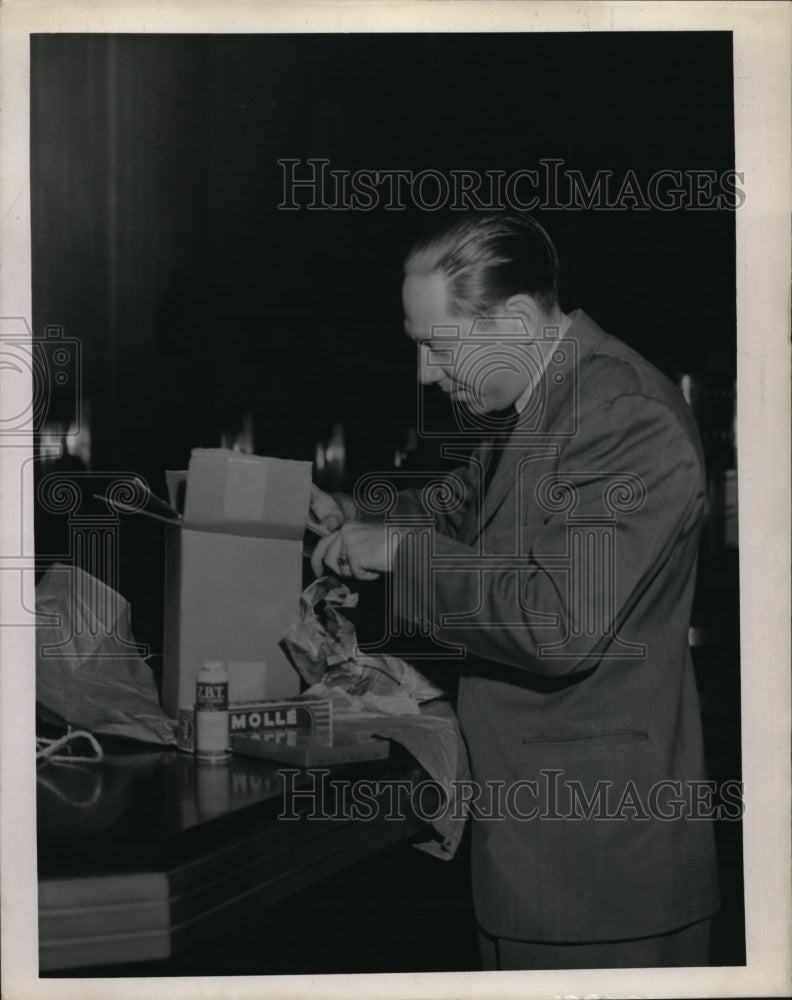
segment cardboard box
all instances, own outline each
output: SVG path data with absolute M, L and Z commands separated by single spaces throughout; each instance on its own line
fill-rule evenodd
M 233 753 L 267 759 L 300 767 L 318 767 L 384 759 L 390 755 L 390 740 L 373 737 L 360 742 L 325 745 L 317 743 L 310 738 L 302 738 L 293 731 L 284 730 L 275 732 L 231 736 L 231 746 Z
M 158 516 L 167 522 L 165 632 L 162 703 L 166 713 L 175 719 L 179 709 L 194 703 L 196 676 L 205 660 L 222 660 L 229 665 L 229 700 L 233 702 L 289 698 L 299 693 L 299 677 L 278 644 L 281 636 L 298 615 L 302 581 L 302 539 L 310 502 L 311 463 L 247 455 L 223 449 L 195 449 L 187 472 L 167 474 L 172 516 Z M 177 491 L 187 477 L 183 517 L 178 513 Z

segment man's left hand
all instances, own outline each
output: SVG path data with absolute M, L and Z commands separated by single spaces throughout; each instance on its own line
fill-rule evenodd
M 338 576 L 366 580 L 376 579 L 383 573 L 391 571 L 393 551 L 388 552 L 388 535 L 384 525 L 353 522 L 344 525 L 338 530 L 318 541 L 311 558 L 312 568 L 317 576 L 321 576 L 323 564 Z M 397 545 L 394 537 L 391 542 L 392 550 Z

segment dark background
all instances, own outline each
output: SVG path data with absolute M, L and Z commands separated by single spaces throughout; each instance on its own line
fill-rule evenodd
M 648 34 L 161 36 L 38 35 L 32 38 L 33 113 L 32 124 L 34 325 L 59 324 L 84 345 L 83 393 L 91 400 L 92 467 L 134 469 L 159 486 L 163 468 L 185 467 L 191 446 L 212 446 L 252 410 L 257 452 L 312 459 L 316 440 L 345 418 L 349 475 L 388 463 L 415 417 L 414 355 L 401 330 L 400 265 L 412 240 L 433 218 L 423 209 L 284 212 L 279 157 L 326 157 L 336 169 L 536 169 L 541 158 L 559 158 L 590 180 L 598 169 L 613 169 L 617 182 L 629 168 L 644 180 L 659 169 L 726 169 L 734 167 L 730 34 L 677 32 Z M 537 212 L 557 243 L 563 264 L 562 307 L 583 308 L 610 332 L 624 339 L 669 374 L 735 371 L 734 212 L 725 211 L 628 211 Z
M 55 426 L 73 421 L 75 395 L 89 405 L 90 473 L 135 471 L 163 494 L 165 469 L 186 468 L 191 447 L 217 446 L 251 414 L 256 453 L 311 460 L 339 420 L 344 428 L 346 488 L 364 471 L 389 468 L 416 421 L 415 354 L 402 331 L 399 268 L 411 241 L 434 217 L 422 209 L 283 212 L 280 158 L 325 157 L 333 169 L 536 170 L 542 158 L 559 158 L 590 181 L 598 170 L 612 170 L 617 181 L 630 169 L 644 181 L 657 170 L 734 169 L 732 57 L 730 33 L 665 33 L 186 36 L 56 34 L 31 36 L 31 154 L 34 336 L 53 323 L 82 344 L 82 374 L 54 393 L 45 419 Z M 704 536 L 695 623 L 709 632 L 709 646 L 696 654 L 711 772 L 716 777 L 739 778 L 739 713 L 737 552 L 716 522 L 724 471 L 734 467 L 731 426 L 736 357 L 734 211 L 537 211 L 558 247 L 562 262 L 562 309 L 582 308 L 609 332 L 628 342 L 674 379 L 689 373 L 698 387 L 711 490 L 710 521 Z M 132 602 L 135 636 L 161 652 L 162 533 L 149 522 L 124 517 L 119 534 L 120 591 Z M 737 874 L 731 880 L 729 921 L 720 931 L 726 961 L 741 961 L 741 891 Z M 65 552 L 65 522 L 39 513 L 36 555 L 43 564 Z M 80 467 L 65 455 L 40 461 L 40 469 Z M 738 869 L 739 844 L 732 835 L 724 849 Z M 445 400 L 435 399 L 437 418 L 443 420 Z

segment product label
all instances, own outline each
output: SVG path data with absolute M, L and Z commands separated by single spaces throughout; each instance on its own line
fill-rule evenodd
M 196 686 L 196 711 L 226 711 L 228 707 L 228 682 L 214 683 L 206 683 L 199 680 Z
M 229 729 L 233 735 L 257 733 L 276 730 L 280 731 L 291 730 L 299 732 L 301 736 L 310 736 L 332 742 L 331 706 L 329 700 L 315 700 L 293 700 L 250 702 L 232 702 L 229 706 Z
M 257 733 L 257 738 L 264 742 L 273 743 L 290 746 L 296 746 L 298 742 L 298 733 L 293 730 L 282 730 L 278 731 Z
M 313 716 L 307 708 L 301 706 L 275 710 L 231 711 L 230 717 L 231 721 L 230 726 L 233 732 L 247 732 L 265 729 L 301 728 L 311 732 L 313 728 Z
M 179 750 L 186 752 L 194 752 L 194 712 L 193 708 L 183 708 L 178 709 L 177 746 Z

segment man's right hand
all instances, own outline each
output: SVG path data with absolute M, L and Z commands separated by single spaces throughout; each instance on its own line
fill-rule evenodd
M 340 498 L 342 502 L 312 484 L 310 502 L 310 512 L 315 521 L 323 526 L 328 532 L 337 530 L 346 522 L 354 519 L 354 502 L 349 497 L 350 509 L 346 510 L 343 500 L 348 498 Z

